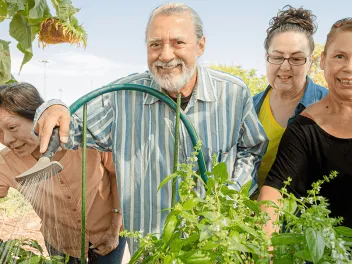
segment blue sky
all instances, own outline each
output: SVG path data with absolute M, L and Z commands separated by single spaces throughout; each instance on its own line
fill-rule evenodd
M 49 60 L 46 70 L 46 99 L 61 97 L 68 105 L 84 94 L 109 82 L 134 72 L 141 72 L 147 69 L 144 36 L 145 27 L 149 14 L 153 8 L 165 2 L 156 0 L 138 1 L 102 0 L 98 1 L 86 0 L 72 0 L 75 6 L 81 8 L 77 16 L 89 34 L 87 49 L 78 48 L 65 44 L 49 46 L 44 49 L 38 48 L 37 41 L 34 42 L 34 57 L 29 63 L 25 65 L 20 75 L 17 75 L 22 56 L 15 46 L 17 42 L 8 35 L 8 22 L 0 23 L 0 33 L 1 39 L 11 41 L 11 54 L 13 58 L 12 71 L 15 77 L 21 81 L 27 81 L 35 85 L 43 95 L 44 83 L 44 70 L 40 60 Z M 191 0 L 183 2 L 196 10 L 202 18 L 207 39 L 205 54 L 199 60 L 205 64 L 215 63 L 241 65 L 245 68 L 255 68 L 261 73 L 265 74 L 265 64 L 263 43 L 270 18 L 274 16 L 284 5 L 289 4 L 295 7 L 303 7 L 312 10 L 317 17 L 318 30 L 315 36 L 316 43 L 324 43 L 328 31 L 333 23 L 338 19 L 352 15 L 352 0 L 331 1 L 313 0 L 284 2 L 273 0 L 261 1 L 257 0 L 247 1 L 221 0 Z

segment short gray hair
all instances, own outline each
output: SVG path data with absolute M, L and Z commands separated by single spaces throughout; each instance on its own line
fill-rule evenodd
M 155 8 L 152 12 L 149 17 L 148 22 L 146 27 L 145 36 L 147 39 L 147 31 L 151 22 L 153 18 L 160 15 L 169 16 L 182 14 L 189 13 L 190 16 L 194 24 L 197 41 L 199 42 L 203 36 L 203 23 L 200 17 L 196 11 L 190 7 L 182 3 L 166 3 Z

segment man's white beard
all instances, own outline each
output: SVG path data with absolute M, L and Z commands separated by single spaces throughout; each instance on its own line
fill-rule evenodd
M 166 63 L 158 60 L 153 63 L 151 71 L 155 81 L 160 85 L 160 87 L 170 92 L 179 92 L 189 81 L 192 77 L 196 69 L 196 64 L 192 67 L 187 67 L 182 59 L 174 59 Z M 160 75 L 158 71 L 157 67 L 161 67 L 170 68 L 176 67 L 181 64 L 181 74 L 173 77 L 173 73 Z

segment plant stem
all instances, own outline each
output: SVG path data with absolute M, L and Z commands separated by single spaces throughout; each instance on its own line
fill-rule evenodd
M 181 93 L 178 93 L 177 98 L 176 118 L 175 130 L 175 134 L 174 153 L 174 163 L 173 172 L 174 174 L 177 170 L 178 157 L 179 145 L 179 136 L 180 118 L 181 98 Z M 176 203 L 176 185 L 177 177 L 175 177 L 172 182 L 172 195 L 171 206 L 174 207 Z
M 82 214 L 81 225 L 81 263 L 84 264 L 85 262 L 85 248 L 86 240 L 85 242 L 86 234 L 86 151 L 87 145 L 86 147 L 87 137 L 87 104 L 84 104 L 83 109 L 83 126 L 82 137 L 83 135 L 82 144 L 82 205 L 81 210 Z

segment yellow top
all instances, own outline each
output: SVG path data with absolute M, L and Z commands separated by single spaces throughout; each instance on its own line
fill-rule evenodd
M 270 90 L 266 96 L 261 107 L 259 115 L 259 119 L 262 124 L 267 136 L 269 140 L 267 151 L 263 157 L 260 167 L 258 171 L 258 180 L 259 190 L 263 186 L 266 177 L 269 171 L 275 160 L 278 149 L 279 144 L 283 134 L 286 129 L 280 125 L 275 119 L 272 113 L 270 105 L 270 95 L 272 90 Z

